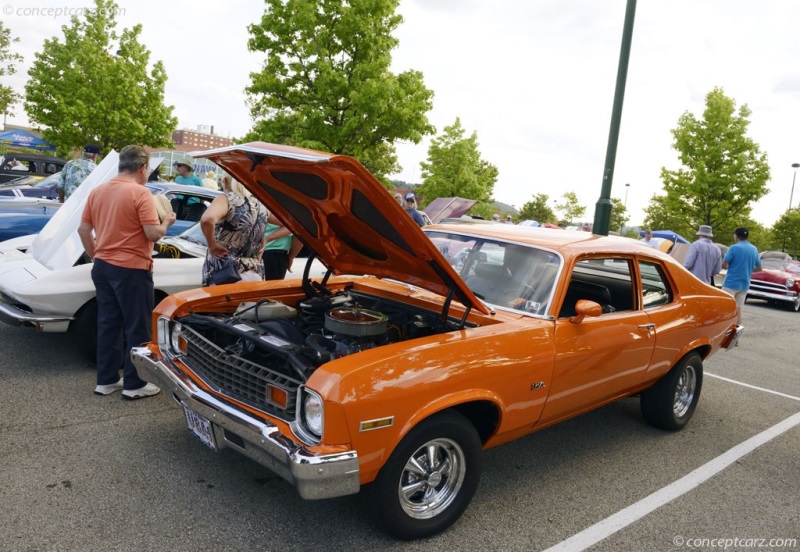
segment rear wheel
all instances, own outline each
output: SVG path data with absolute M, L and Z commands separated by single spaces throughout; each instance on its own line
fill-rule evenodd
M 97 345 L 97 304 L 96 300 L 92 299 L 79 310 L 75 318 L 70 324 L 69 331 L 74 337 L 81 354 L 89 361 L 94 363 L 96 359 Z
M 698 403 L 702 385 L 703 375 L 702 358 L 696 353 L 691 353 L 678 362 L 671 370 L 651 387 L 641 394 L 641 407 L 642 415 L 648 423 L 662 429 L 674 431 L 683 428 L 692 416 Z
M 397 538 L 407 540 L 429 536 L 441 532 L 457 520 L 469 504 L 477 488 L 480 477 L 482 457 L 481 442 L 475 429 L 466 418 L 455 412 L 448 411 L 434 416 L 413 429 L 400 443 L 382 469 L 372 488 L 378 523 L 389 533 Z

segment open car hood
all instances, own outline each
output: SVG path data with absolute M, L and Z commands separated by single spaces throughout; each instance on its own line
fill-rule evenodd
M 337 274 L 368 274 L 400 281 L 452 298 L 486 313 L 488 309 L 471 291 L 420 228 L 375 177 L 353 158 L 288 146 L 255 142 L 189 154 L 194 157 L 209 158 L 242 183 L 328 266 Z

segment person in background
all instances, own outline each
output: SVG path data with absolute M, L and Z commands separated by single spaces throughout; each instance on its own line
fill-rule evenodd
M 513 225 L 514 224 L 512 220 L 512 216 L 511 215 L 507 215 L 506 219 L 505 224 Z
M 499 222 L 500 218 L 500 215 L 496 213 L 494 215 L 493 213 L 492 220 L 495 222 Z
M 175 161 L 174 165 L 179 174 L 174 178 L 174 182 L 177 184 L 191 185 L 201 187 L 203 187 L 203 183 L 200 178 L 193 174 L 194 169 L 190 162 L 185 160 Z
M 394 197 L 398 204 L 403 205 L 403 197 L 401 193 L 396 193 L 395 192 Z
M 208 252 L 202 268 L 202 286 L 212 285 L 211 275 L 224 267 L 225 262 L 229 257 L 237 262 L 238 271 L 243 281 L 264 280 L 264 266 L 262 262 L 265 228 L 270 216 L 267 210 L 241 183 L 226 176 L 223 180 L 223 193 L 215 198 L 203 214 L 200 220 L 201 229 L 208 243 Z
M 219 190 L 216 180 L 216 175 L 214 171 L 210 170 L 206 172 L 206 178 L 202 179 L 202 183 L 205 188 L 215 190 Z
M 418 225 L 421 227 L 425 225 L 424 219 L 417 209 L 417 206 L 414 194 L 409 192 L 405 196 L 405 203 L 404 207 L 406 211 Z
M 60 174 L 60 178 L 57 184 L 58 201 L 62 203 L 72 194 L 96 167 L 96 161 L 97 157 L 100 152 L 100 148 L 95 144 L 87 144 L 84 149 L 81 157 L 70 161 L 65 164 Z
M 713 236 L 712 227 L 708 225 L 700 225 L 697 233 L 698 239 L 691 244 L 684 261 L 684 267 L 694 274 L 697 278 L 706 283 L 712 285 L 714 276 L 720 272 L 721 268 L 721 254 L 720 249 L 710 240 Z
M 732 295 L 737 302 L 737 324 L 741 325 L 742 317 L 742 310 L 750 284 L 752 273 L 761 271 L 761 261 L 756 248 L 748 240 L 749 232 L 746 228 L 740 227 L 735 230 L 733 235 L 735 243 L 729 247 L 721 264 L 721 268 L 728 269 L 722 286 L 722 290 Z
M 646 245 L 658 249 L 658 243 L 653 237 L 651 228 L 645 231 L 644 237 L 640 241 Z
M 266 244 L 262 258 L 264 266 L 264 280 L 281 280 L 285 278 L 287 271 L 291 273 L 291 266 L 294 259 L 302 248 L 303 244 L 291 234 L 286 227 L 269 222 L 265 231 Z
M 130 400 L 153 396 L 160 392 L 159 387 L 140 379 L 130 357 L 130 348 L 152 340 L 152 312 L 154 307 L 153 264 L 153 243 L 165 236 L 168 229 L 176 220 L 174 213 L 170 213 L 160 222 L 153 195 L 145 186 L 149 173 L 149 155 L 143 147 L 130 145 L 123 148 L 119 154 L 118 175 L 91 191 L 83 211 L 78 231 L 84 249 L 93 262 L 91 274 L 96 290 L 97 312 L 97 374 L 95 395 L 109 395 L 121 389 L 123 398 Z M 123 379 L 119 377 L 119 368 L 123 367 Z

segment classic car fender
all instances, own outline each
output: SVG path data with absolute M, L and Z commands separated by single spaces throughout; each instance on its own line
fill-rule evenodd
M 340 404 L 346 416 L 352 448 L 358 451 L 362 484 L 372 481 L 396 446 L 411 429 L 435 413 L 451 408 L 458 408 L 474 422 L 485 445 L 492 446 L 531 431 L 542 412 L 550 386 L 553 369 L 553 321 L 528 319 L 451 332 L 376 348 L 338 359 L 319 368 L 307 382 L 307 386 L 321 394 L 324 400 Z M 372 428 L 370 422 L 383 422 L 379 429 Z M 342 434 L 338 428 L 329 429 Z

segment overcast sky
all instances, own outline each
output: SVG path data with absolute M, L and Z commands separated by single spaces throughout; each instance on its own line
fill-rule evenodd
M 601 189 L 626 0 L 401 0 L 400 11 L 405 20 L 397 32 L 400 43 L 393 56 L 393 71 L 420 70 L 427 86 L 435 92 L 434 107 L 428 116 L 439 132 L 459 117 L 467 133 L 477 132 L 482 156 L 500 169 L 494 198 L 519 208 L 537 193 L 549 194 L 552 203 L 568 191 L 576 192 L 587 210 L 585 220 L 591 221 Z M 638 0 L 620 135 L 611 196 L 626 201 L 634 225 L 642 222 L 649 199 L 661 190 L 660 167 L 679 167 L 670 131 L 685 110 L 702 117 L 705 95 L 717 85 L 739 105 L 747 104 L 752 111 L 748 135 L 767 153 L 771 169 L 770 193 L 754 207 L 753 218 L 769 226 L 788 208 L 794 174 L 791 164 L 800 161 L 798 126 L 800 114 L 800 2 L 793 0 Z M 120 3 L 119 29 L 143 23 L 142 42 L 151 50 L 151 60 L 163 60 L 167 71 L 166 101 L 173 106 L 181 128 L 214 125 L 216 134 L 242 136 L 252 126 L 242 92 L 249 83 L 249 73 L 259 69 L 264 57 L 247 52 L 247 25 L 260 20 L 264 4 L 256 0 L 229 0 L 213 3 L 141 0 Z M 29 65 L 47 37 L 62 36 L 61 25 L 69 25 L 69 17 L 44 10 L 81 10 L 94 5 L 88 0 L 1 0 L 4 23 L 21 41 L 15 49 L 26 58 L 19 75 L 8 81 L 21 92 Z M 395 178 L 418 183 L 428 141 L 419 145 L 399 144 L 397 149 L 403 169 Z M 19 105 L 10 123 L 26 124 L 23 111 Z M 800 183 L 792 205 L 800 203 Z

